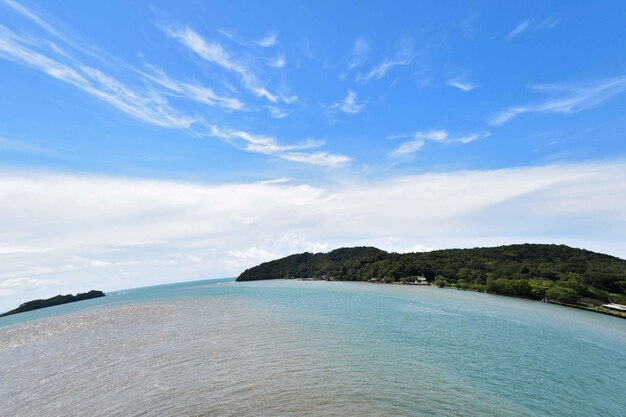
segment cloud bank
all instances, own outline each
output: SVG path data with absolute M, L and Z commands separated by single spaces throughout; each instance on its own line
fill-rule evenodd
M 626 162 L 562 165 L 483 171 L 436 173 L 392 178 L 373 182 L 350 181 L 328 186 L 314 186 L 281 181 L 271 182 L 213 184 L 127 178 L 5 171 L 0 176 L 0 228 L 2 232 L 0 258 L 0 308 L 7 308 L 31 298 L 94 288 L 112 290 L 157 283 L 236 275 L 246 268 L 262 261 L 300 251 L 321 251 L 349 245 L 374 245 L 387 250 L 405 251 L 409 248 L 442 248 L 505 244 L 519 242 L 555 242 L 626 256 L 626 184 L 623 180 Z

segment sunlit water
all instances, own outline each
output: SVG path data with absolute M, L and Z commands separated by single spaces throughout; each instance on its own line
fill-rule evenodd
M 238 283 L 221 281 L 187 283 L 119 292 L 100 299 L 65 305 L 0 319 L 0 416 L 366 416 L 626 416 L 626 320 L 542 303 L 460 291 L 418 287 L 331 282 L 273 281 Z

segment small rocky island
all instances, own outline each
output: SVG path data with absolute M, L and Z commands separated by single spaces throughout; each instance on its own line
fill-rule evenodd
M 97 290 L 92 290 L 85 293 L 79 293 L 75 295 L 70 294 L 64 295 L 59 295 L 46 299 L 39 299 L 27 302 L 22 304 L 17 308 L 0 315 L 2 317 L 10 315 L 44 308 L 69 303 L 106 296 L 104 292 Z

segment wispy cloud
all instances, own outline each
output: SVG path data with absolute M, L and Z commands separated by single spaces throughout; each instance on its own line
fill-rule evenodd
M 413 60 L 413 47 L 411 44 L 407 44 L 400 48 L 397 52 L 394 57 L 386 58 L 379 64 L 374 67 L 368 72 L 365 74 L 358 74 L 355 81 L 364 81 L 372 79 L 380 79 L 384 77 L 390 69 L 396 66 L 408 65 Z
M 331 168 L 335 168 L 348 163 L 353 159 L 349 156 L 337 154 L 332 154 L 325 152 L 304 153 L 300 152 L 291 152 L 279 155 L 281 159 L 289 161 L 327 167 Z
M 258 81 L 256 76 L 251 69 L 231 57 L 229 53 L 217 41 L 207 41 L 199 34 L 187 26 L 183 28 L 174 28 L 168 27 L 163 29 L 167 36 L 178 41 L 203 59 L 236 74 L 239 78 L 243 86 L 258 97 L 262 97 L 273 103 L 279 102 L 290 103 L 298 99 L 296 96 L 283 96 L 272 93 Z
M 460 27 L 464 38 L 469 39 L 473 39 L 476 31 L 476 26 L 475 22 L 478 16 L 479 15 L 473 14 L 461 20 Z
M 365 105 L 365 101 L 360 103 L 357 101 L 357 97 L 356 93 L 352 90 L 348 90 L 347 95 L 342 102 L 333 104 L 331 108 L 337 109 L 345 113 L 352 114 L 356 114 L 361 112 Z
M 31 291 L 40 289 L 57 284 L 59 284 L 59 282 L 55 280 L 20 277 L 16 278 L 7 279 L 0 281 L 0 295 L 8 295 L 12 294 L 16 292 L 27 291 Z
M 447 81 L 446 85 L 459 89 L 465 92 L 468 92 L 480 86 L 477 84 L 466 81 L 462 78 L 455 78 Z
M 37 51 L 31 48 L 32 42 L 25 40 L 5 27 L 0 26 L 0 57 L 42 72 L 56 79 L 72 85 L 89 94 L 140 120 L 157 126 L 184 129 L 189 128 L 197 120 L 175 109 L 169 105 L 164 97 L 151 90 L 141 91 L 130 87 L 97 69 L 74 61 L 61 62 L 62 57 L 53 58 L 47 55 L 42 51 Z
M 249 152 L 258 153 L 268 155 L 274 155 L 279 158 L 287 161 L 333 168 L 349 163 L 353 158 L 345 155 L 328 153 L 323 151 L 309 152 L 302 152 L 302 150 L 315 149 L 321 147 L 326 143 L 322 140 L 314 139 L 308 139 L 299 143 L 288 145 L 281 145 L 277 139 L 271 136 L 254 134 L 249 132 L 238 130 L 220 128 L 216 126 L 209 126 L 210 131 L 210 135 L 221 139 L 240 147 Z
M 308 153 L 303 151 L 321 147 L 325 143 L 320 140 L 309 140 L 293 144 L 282 144 L 275 137 L 225 127 L 219 128 L 198 116 L 190 116 L 176 108 L 167 101 L 170 96 L 189 99 L 211 106 L 217 106 L 231 111 L 244 109 L 245 105 L 236 98 L 220 96 L 212 89 L 195 82 L 187 82 L 174 79 L 161 70 L 147 63 L 148 71 L 139 71 L 125 64 L 120 67 L 128 72 L 125 81 L 110 75 L 105 71 L 86 64 L 73 55 L 72 44 L 67 45 L 72 53 L 52 45 L 50 41 L 28 34 L 26 39 L 0 24 L 0 58 L 34 69 L 72 86 L 136 119 L 155 126 L 184 130 L 193 135 L 214 137 L 224 140 L 245 151 L 275 156 L 283 159 L 310 164 L 331 166 L 350 160 L 350 158 L 325 152 Z M 195 49 L 198 54 L 238 74 L 245 80 L 249 80 L 247 69 L 236 62 L 217 44 L 206 42 L 193 31 L 185 30 L 175 34 Z M 246 85 L 258 94 L 273 102 L 291 103 L 297 100 L 296 96 L 278 96 L 251 82 Z M 4 138 L 0 143 L 0 147 L 24 152 L 41 153 L 46 150 Z M 275 106 L 269 110 L 272 117 L 281 118 L 286 114 Z
M 267 48 L 275 45 L 277 41 L 278 36 L 278 32 L 270 32 L 264 37 L 254 42 L 258 45 L 262 47 Z
M 248 70 L 242 65 L 234 61 L 219 43 L 214 41 L 208 42 L 196 32 L 188 27 L 182 28 L 165 28 L 165 33 L 170 37 L 180 42 L 202 58 L 206 60 L 238 74 L 243 78 L 252 77 Z
M 421 139 L 414 139 L 416 140 L 408 141 L 403 143 L 399 146 L 389 153 L 389 156 L 396 158 L 400 157 L 409 156 L 413 155 L 420 150 L 421 150 L 425 143 L 425 140 Z
M 210 135 L 227 141 L 233 144 L 244 144 L 243 148 L 247 151 L 269 155 L 277 154 L 283 152 L 295 150 L 318 148 L 324 145 L 324 141 L 311 139 L 305 141 L 294 145 L 281 145 L 277 139 L 271 136 L 255 134 L 241 130 L 237 130 L 224 128 L 220 128 L 216 126 L 209 126 Z
M 36 14 L 28 9 L 17 2 L 13 0 L 0 0 L 1 3 L 3 3 L 24 17 L 30 20 L 39 26 L 46 31 L 59 39 L 69 43 L 69 40 L 65 37 L 53 26 L 41 17 Z
M 48 156 L 60 156 L 59 153 L 51 149 L 30 143 L 25 141 L 12 139 L 8 138 L 0 137 L 0 150 L 10 151 L 29 154 Z M 0 249 L 0 253 L 2 253 L 1 248 Z
M 283 96 L 274 94 L 270 92 L 264 87 L 252 86 L 251 91 L 259 97 L 263 97 L 272 103 L 276 103 L 281 102 L 286 104 L 290 104 L 296 102 L 299 98 L 296 96 Z
M 275 106 L 270 105 L 266 106 L 271 117 L 277 119 L 282 119 L 288 116 L 289 114 L 288 112 L 281 108 L 276 106 Z
M 370 50 L 370 46 L 365 40 L 361 39 L 357 39 L 354 44 L 348 58 L 348 66 L 346 70 L 340 77 L 342 79 L 346 77 L 350 71 L 365 64 L 369 54 Z
M 534 86 L 535 90 L 546 93 L 549 97 L 543 101 L 524 105 L 510 107 L 492 117 L 490 121 L 490 125 L 497 126 L 505 123 L 524 113 L 559 113 L 564 114 L 575 113 L 589 109 L 599 105 L 611 98 L 626 91 L 626 76 L 617 77 L 589 82 L 584 84 L 566 85 L 542 85 Z
M 286 183 L 290 181 L 289 178 L 283 177 L 279 178 L 278 178 L 266 180 L 261 180 L 256 182 L 256 184 L 282 184 Z
M 522 35 L 544 30 L 549 30 L 554 28 L 560 23 L 560 19 L 549 17 L 543 19 L 535 17 L 533 18 L 528 18 L 519 23 L 517 26 L 506 35 L 506 38 L 510 40 Z
M 443 130 L 428 130 L 417 132 L 411 135 L 396 135 L 386 137 L 389 139 L 395 139 L 403 137 L 412 137 L 412 139 L 404 142 L 389 153 L 389 156 L 395 158 L 412 156 L 417 152 L 422 149 L 427 141 L 432 141 L 442 143 L 455 143 L 467 144 L 481 138 L 489 136 L 489 133 L 480 134 L 476 133 L 457 137 L 451 137 L 447 131 Z
M 350 58 L 349 70 L 353 69 L 364 64 L 366 60 L 369 53 L 370 47 L 366 41 L 361 39 L 357 39 L 351 51 Z
M 176 94 L 177 96 L 186 98 L 211 106 L 216 106 L 224 108 L 228 110 L 242 110 L 246 107 L 240 100 L 230 97 L 222 97 L 215 93 L 211 88 L 203 86 L 197 83 L 191 83 L 174 80 L 158 68 L 148 65 L 150 72 L 146 72 L 138 71 L 142 76 Z
M 269 66 L 276 68 L 283 68 L 287 63 L 284 53 L 280 53 L 275 57 L 266 61 Z
M 0 247 L 0 255 L 21 255 L 38 253 L 42 253 L 49 252 L 55 249 L 51 247 L 42 248 L 38 247 L 27 246 L 13 245 L 4 245 Z
M 230 29 L 225 29 L 217 28 L 217 32 L 229 39 L 231 41 L 241 46 L 248 48 L 255 48 L 257 47 L 268 48 L 276 45 L 278 38 L 278 32 L 270 32 L 265 36 L 261 38 L 253 39 L 243 37 L 237 34 L 236 30 Z

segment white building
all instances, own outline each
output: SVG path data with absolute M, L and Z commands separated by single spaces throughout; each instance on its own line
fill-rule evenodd
M 418 285 L 429 285 L 429 283 L 427 279 L 423 276 L 417 276 L 415 280 L 415 284 Z
M 613 303 L 609 303 L 611 304 L 606 304 L 601 306 L 607 308 L 621 311 L 626 312 L 626 305 L 624 305 Z

